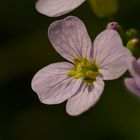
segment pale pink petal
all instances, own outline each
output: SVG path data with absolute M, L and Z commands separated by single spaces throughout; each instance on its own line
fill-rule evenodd
M 111 80 L 116 79 L 123 75 L 126 71 L 128 68 L 127 61 L 130 59 L 128 58 L 132 56 L 131 55 L 126 48 L 124 48 L 119 52 L 120 51 L 116 52 L 119 54 L 114 54 L 114 57 L 113 58 L 107 57 L 111 60 L 109 62 L 104 65 L 102 65 L 100 69 L 99 68 L 99 72 L 102 74 L 102 78 L 105 80 Z
M 138 57 L 137 62 L 140 66 L 140 58 L 139 59 Z
M 103 91 L 104 87 L 104 83 L 102 79 L 98 78 L 97 77 L 97 81 L 93 84 L 95 85 L 88 85 L 84 84 L 82 88 L 77 91 L 76 95 L 74 95 L 69 99 L 68 99 L 66 107 L 66 110 L 68 114 L 74 116 L 79 115 L 85 111 L 86 111 L 96 103 L 99 99 L 99 98 L 101 95 Z
M 136 82 L 134 78 L 126 78 L 125 81 L 124 81 L 127 88 L 127 89 L 135 95 L 139 97 L 140 97 L 140 88 L 137 87 Z
M 140 58 L 137 60 L 135 60 L 132 62 L 134 70 L 135 70 L 136 74 L 140 77 Z
M 130 73 L 134 78 L 136 74 L 137 75 L 135 70 L 134 69 L 133 65 L 133 61 L 136 61 L 135 57 L 132 56 L 129 60 L 130 61 L 126 61 L 128 62 L 126 63 L 128 67 L 128 69 Z
M 38 0 L 38 2 L 36 4 L 36 8 L 38 11 L 39 12 L 43 14 L 51 17 L 55 17 L 60 16 L 69 12 L 73 10 L 83 3 L 86 0 Z
M 69 63 L 65 62 L 59 62 L 61 63 L 57 63 L 51 64 L 45 67 L 38 72 L 37 73 L 34 77 L 32 81 L 32 89 L 37 93 L 39 98 L 42 103 L 49 104 L 57 104 L 62 102 L 69 98 L 79 89 L 81 82 L 81 80 L 76 80 L 72 78 L 67 76 L 67 72 L 73 68 L 73 65 Z
M 51 42 L 54 47 L 58 53 L 68 60 L 71 61 L 73 61 L 74 58 L 79 58 L 88 56 L 92 45 L 91 46 L 91 41 L 88 34 L 85 26 L 83 22 L 79 19 L 76 17 L 70 16 L 64 19 L 65 20 L 60 20 L 56 21 L 50 25 L 48 32 L 48 35 Z
M 140 59 L 136 60 L 135 56 L 134 58 L 133 56 L 130 60 L 129 58 L 129 62 L 128 60 L 127 63 L 128 69 L 130 73 L 132 76 L 133 77 L 140 77 Z
M 99 72 L 101 73 L 104 80 L 110 80 L 115 79 L 121 76 L 127 69 L 128 68 L 126 64 L 127 60 L 131 55 L 129 51 L 125 48 L 123 46 L 122 41 L 119 35 L 116 31 L 109 29 L 108 29 L 104 31 L 97 36 L 94 42 L 94 49 L 93 51 L 94 55 L 94 59 L 99 66 L 100 67 Z

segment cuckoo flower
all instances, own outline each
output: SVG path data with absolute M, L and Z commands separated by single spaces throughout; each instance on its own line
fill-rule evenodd
M 132 76 L 132 78 L 126 78 L 125 81 L 124 80 L 126 86 L 128 90 L 138 97 L 140 97 L 140 57 L 138 60 L 134 59 L 133 58 L 131 62 L 130 60 L 129 70 Z
M 91 41 L 84 24 L 81 20 L 72 16 L 70 16 L 64 19 L 56 21 L 50 25 L 48 33 L 49 38 L 53 46 L 58 53 L 70 62 L 60 62 L 48 65 L 39 71 L 34 77 L 32 81 L 32 89 L 37 93 L 39 98 L 42 103 L 47 104 L 58 104 L 63 102 L 67 100 L 66 110 L 68 114 L 73 115 L 78 115 L 89 109 L 91 107 L 97 102 L 100 97 L 102 93 L 104 88 L 104 84 L 103 80 L 112 80 L 118 78 L 126 71 L 127 67 L 125 61 L 129 55 L 127 51 L 123 46 L 120 37 L 117 32 L 111 29 L 107 29 L 98 35 L 92 45 Z

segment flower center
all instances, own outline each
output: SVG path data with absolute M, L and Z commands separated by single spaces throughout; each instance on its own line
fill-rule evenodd
M 91 83 L 95 81 L 97 76 L 99 75 L 99 70 L 98 72 L 99 68 L 97 64 L 95 63 L 97 62 L 91 62 L 93 63 L 89 62 L 86 58 L 81 58 L 79 59 L 74 59 L 74 62 L 75 66 L 72 70 L 68 71 L 67 75 L 70 77 L 74 77 L 75 79 L 82 78 L 83 78 L 84 82 Z

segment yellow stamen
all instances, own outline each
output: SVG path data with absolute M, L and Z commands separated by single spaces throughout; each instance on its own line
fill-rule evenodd
M 77 59 L 78 58 L 74 59 L 74 62 L 75 66 L 72 70 L 68 71 L 67 75 L 70 77 L 72 77 L 76 79 L 81 78 L 82 78 L 84 82 L 91 83 L 96 80 L 97 75 L 98 77 L 99 72 L 99 68 L 97 64 L 95 63 L 97 62 L 90 62 L 85 58 L 81 58 Z
M 84 77 L 84 73 L 78 73 L 73 77 L 77 79 L 80 78 Z
M 71 77 L 76 75 L 78 73 L 74 70 L 69 70 L 71 71 L 68 71 L 67 75 Z
M 86 74 L 86 76 L 92 79 L 94 79 L 98 76 L 98 72 L 91 71 L 87 71 Z

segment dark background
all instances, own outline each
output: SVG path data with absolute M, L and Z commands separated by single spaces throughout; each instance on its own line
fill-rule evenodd
M 66 114 L 65 109 L 65 102 L 59 105 L 48 106 L 40 103 L 38 98 L 31 88 L 31 82 L 32 78 L 37 71 L 43 67 L 51 63 L 62 61 L 64 60 L 53 48 L 48 39 L 47 32 L 50 23 L 57 19 L 61 19 L 68 15 L 74 15 L 82 19 L 86 25 L 92 39 L 94 39 L 97 34 L 105 28 L 106 24 L 110 21 L 118 21 L 124 28 L 124 30 L 134 27 L 140 30 L 140 0 L 134 0 L 130 1 L 124 0 L 120 0 L 118 12 L 111 18 L 98 18 L 94 13 L 87 2 L 72 12 L 64 16 L 57 18 L 50 18 L 38 13 L 35 8 L 35 0 L 9 0 L 0 2 L 0 140 L 53 140 L 57 139 L 64 140 L 74 140 L 72 139 L 81 140 L 140 140 L 140 100 L 130 94 L 126 89 L 123 83 L 124 78 L 128 75 L 128 73 L 119 79 L 112 81 L 106 81 L 105 90 L 99 102 L 87 112 L 77 117 L 72 117 Z

